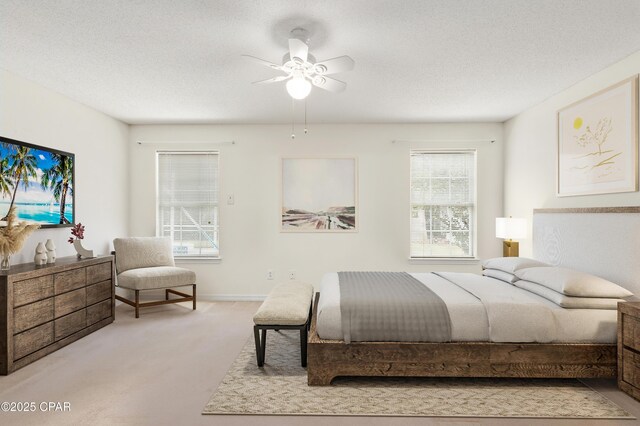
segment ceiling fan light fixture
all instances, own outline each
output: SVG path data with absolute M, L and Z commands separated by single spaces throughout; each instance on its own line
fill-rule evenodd
M 312 86 L 310 82 L 303 76 L 299 75 L 292 78 L 286 83 L 286 87 L 287 91 L 291 97 L 298 100 L 305 99 L 309 94 L 311 90 Z
M 285 74 L 269 79 L 253 82 L 258 84 L 287 81 L 286 86 L 287 92 L 293 99 L 300 100 L 305 99 L 310 93 L 313 86 L 331 92 L 340 92 L 345 90 L 347 83 L 328 76 L 352 70 L 355 64 L 353 59 L 345 55 L 317 62 L 315 57 L 309 51 L 309 33 L 302 28 L 298 27 L 292 30 L 288 43 L 289 50 L 282 56 L 282 66 L 248 55 L 242 55 L 248 58 Z

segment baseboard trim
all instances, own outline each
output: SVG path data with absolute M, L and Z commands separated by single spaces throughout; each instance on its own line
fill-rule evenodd
M 202 295 L 198 294 L 197 299 L 207 301 L 264 301 L 268 295 L 232 295 L 224 295 L 208 294 Z

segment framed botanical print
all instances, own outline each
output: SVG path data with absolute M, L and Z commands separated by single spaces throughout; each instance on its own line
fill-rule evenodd
M 558 139 L 557 192 L 558 196 L 568 196 L 638 191 L 638 77 L 635 76 L 566 107 L 558 112 Z

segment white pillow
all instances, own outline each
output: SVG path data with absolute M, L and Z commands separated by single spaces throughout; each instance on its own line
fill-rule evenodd
M 513 274 L 496 269 L 484 269 L 482 273 L 483 275 L 503 281 L 511 284 L 520 279 Z
M 534 267 L 517 270 L 515 273 L 520 279 L 540 284 L 553 290 L 568 296 L 583 297 L 624 298 L 633 295 L 629 291 L 611 282 L 599 277 L 567 268 L 559 267 Z
M 483 269 L 495 269 L 514 274 L 519 269 L 532 267 L 551 266 L 533 259 L 517 257 L 499 257 L 497 258 L 487 259 L 482 262 Z
M 579 297 L 567 296 L 542 285 L 523 280 L 519 280 L 513 284 L 518 287 L 540 296 L 564 308 L 573 309 L 604 309 L 613 310 L 617 309 L 618 302 L 624 302 L 624 299 L 610 298 L 584 297 Z

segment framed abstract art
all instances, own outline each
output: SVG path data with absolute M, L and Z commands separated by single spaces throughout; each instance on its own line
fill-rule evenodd
M 281 232 L 352 232 L 357 230 L 357 160 L 353 158 L 282 158 Z

